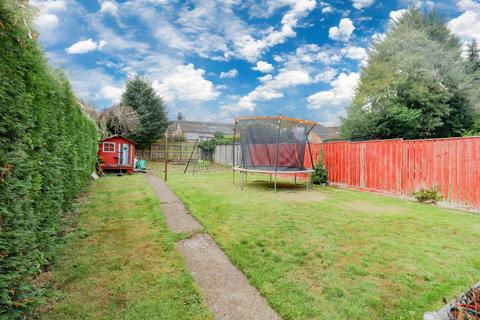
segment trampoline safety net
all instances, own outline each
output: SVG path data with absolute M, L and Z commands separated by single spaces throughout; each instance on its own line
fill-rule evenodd
M 242 162 L 240 165 L 245 169 L 273 171 L 300 171 L 305 170 L 305 159 L 310 156 L 309 154 L 307 138 L 311 130 L 315 127 L 315 123 L 296 119 L 281 117 L 256 117 L 251 118 L 241 118 L 237 120 L 237 132 L 240 136 L 240 142 L 242 154 Z

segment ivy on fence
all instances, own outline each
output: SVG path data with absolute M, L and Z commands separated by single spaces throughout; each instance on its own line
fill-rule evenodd
M 0 318 L 18 318 L 37 304 L 39 292 L 32 281 L 45 265 L 52 261 L 62 215 L 85 183 L 93 170 L 96 158 L 97 136 L 94 123 L 84 115 L 77 105 L 68 81 L 61 73 L 48 67 L 44 54 L 34 39 L 35 35 L 28 27 L 27 10 L 15 0 L 0 1 Z

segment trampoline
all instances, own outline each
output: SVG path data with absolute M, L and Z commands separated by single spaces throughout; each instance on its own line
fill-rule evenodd
M 309 175 L 314 172 L 313 168 L 309 168 L 305 167 L 305 158 L 309 156 L 310 164 L 314 164 L 308 137 L 311 131 L 315 127 L 316 122 L 281 116 L 257 116 L 255 117 L 243 117 L 235 119 L 234 136 L 234 144 L 236 135 L 240 135 L 241 163 L 235 164 L 235 147 L 233 147 L 233 179 L 235 179 L 235 171 L 240 171 L 242 191 L 248 172 L 255 173 L 270 174 L 270 178 L 274 175 L 274 189 L 277 190 L 277 177 L 279 174 L 284 175 L 294 175 L 296 181 L 297 174 L 305 174 L 307 177 L 307 190 L 309 187 Z

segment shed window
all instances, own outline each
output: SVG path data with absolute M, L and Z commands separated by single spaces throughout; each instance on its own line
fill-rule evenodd
M 115 143 L 109 142 L 104 142 L 103 145 L 103 152 L 115 152 Z

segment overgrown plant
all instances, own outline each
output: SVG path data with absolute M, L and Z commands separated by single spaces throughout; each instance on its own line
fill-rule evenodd
M 429 190 L 431 189 L 423 189 L 423 188 L 418 191 L 413 193 L 413 194 L 417 201 L 418 201 L 422 203 L 431 203 L 435 204 L 443 199 L 443 197 L 437 192 L 436 188 Z
M 314 172 L 311 178 L 311 182 L 314 184 L 320 185 L 324 185 L 328 184 L 328 172 L 325 166 L 323 161 L 323 157 L 321 157 L 320 161 L 315 165 L 314 166 Z
M 138 113 L 132 108 L 128 106 L 120 104 L 116 104 L 105 110 L 101 115 L 101 120 L 104 121 L 108 130 L 112 134 L 127 135 L 131 134 L 135 134 L 138 130 L 140 122 Z
M 66 78 L 60 72 L 53 70 L 48 66 L 43 52 L 34 39 L 30 38 L 29 20 L 22 1 L 6 0 L 0 2 L 0 319 L 20 319 L 37 304 L 40 291 L 32 281 L 41 271 L 43 267 L 53 261 L 63 211 L 68 210 L 74 198 L 88 180 L 90 173 L 94 171 L 98 141 L 95 124 L 79 107 Z
M 204 140 L 199 143 L 198 146 L 203 153 L 208 157 L 211 158 L 216 149 L 216 146 L 220 144 L 224 144 L 224 142 L 225 138 L 223 133 L 219 131 L 218 131 L 214 133 L 214 137 L 210 139 Z

